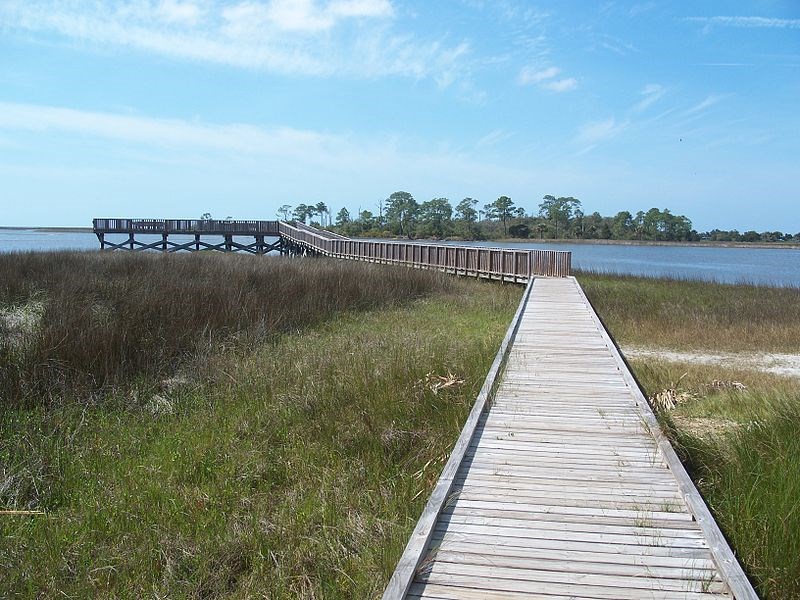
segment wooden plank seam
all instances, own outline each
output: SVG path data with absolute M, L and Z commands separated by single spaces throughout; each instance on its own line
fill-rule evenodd
M 427 549 L 438 519 L 450 496 L 456 475 L 472 440 L 481 416 L 488 404 L 517 331 L 526 305 L 529 299 L 535 278 L 530 278 L 520 303 L 469 415 L 465 425 L 422 513 L 383 595 L 381 600 L 402 600 L 408 591 Z
M 677 482 L 681 493 L 702 531 L 711 551 L 712 557 L 726 583 L 737 600 L 757 600 L 758 596 L 747 577 L 698 490 L 695 486 L 661 427 L 631 370 L 622 356 L 616 343 L 612 338 L 579 284 L 574 277 L 568 277 L 573 281 L 585 303 L 589 307 L 591 316 L 607 345 L 632 393 L 639 408 L 641 416 L 662 453 L 664 459 Z

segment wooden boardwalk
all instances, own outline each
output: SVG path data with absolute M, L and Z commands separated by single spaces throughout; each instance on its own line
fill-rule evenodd
M 222 221 L 218 220 L 99 218 L 93 220 L 93 229 L 103 250 L 182 252 L 202 251 L 239 252 L 261 255 L 274 251 L 292 255 L 310 255 L 443 271 L 452 274 L 520 283 L 526 283 L 534 276 L 568 276 L 571 271 L 571 252 L 516 248 L 501 248 L 438 244 L 423 242 L 350 239 L 336 233 L 297 222 L 292 224 L 284 221 Z
M 612 341 L 574 278 L 538 278 L 529 287 L 505 343 L 506 363 L 490 404 L 488 390 L 484 389 L 385 593 L 384 600 L 433 598 L 442 600 L 503 599 L 696 599 L 757 597 L 658 424 Z M 492 371 L 500 373 L 498 359 Z

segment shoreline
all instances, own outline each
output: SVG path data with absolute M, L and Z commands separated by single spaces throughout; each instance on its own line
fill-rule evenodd
M 785 242 L 733 242 L 711 241 L 678 241 L 632 240 L 580 239 L 549 239 L 527 238 L 491 238 L 482 240 L 461 238 L 408 238 L 396 236 L 378 238 L 370 236 L 352 236 L 352 239 L 365 239 L 383 241 L 402 241 L 439 243 L 456 242 L 484 242 L 498 244 L 535 244 L 548 245 L 552 244 L 573 245 L 596 245 L 641 246 L 732 248 L 800 250 L 800 244 Z M 28 231 L 46 233 L 93 233 L 93 227 L 66 226 L 32 227 L 28 226 L 0 226 L 0 231 Z
M 773 249 L 783 249 L 796 250 L 800 249 L 800 244 L 784 242 L 776 242 L 772 243 L 758 242 L 680 241 L 630 240 L 580 239 L 548 239 L 526 238 L 488 238 L 483 240 L 463 238 L 408 238 L 396 236 L 387 237 L 359 236 L 353 236 L 352 239 L 360 239 L 380 241 L 398 241 L 438 243 L 461 242 L 481 242 L 497 244 L 538 244 L 547 245 L 551 244 L 574 245 L 608 245 L 631 246 L 697 247 L 728 248 Z
M 38 227 L 8 226 L 0 226 L 0 231 L 29 231 L 47 233 L 93 233 L 93 227 L 68 226 Z

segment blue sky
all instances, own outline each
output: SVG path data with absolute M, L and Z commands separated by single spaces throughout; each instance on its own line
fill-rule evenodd
M 341 0 L 134 0 L 127 2 L 2 0 L 0 14 L 0 225 L 87 225 L 94 216 L 195 218 L 208 211 L 217 218 L 273 219 L 280 204 L 325 202 L 335 211 L 340 208 L 377 210 L 378 201 L 401 188 L 419 199 L 476 197 L 484 204 L 504 194 L 531 212 L 546 194 L 578 197 L 586 210 L 610 214 L 659 207 L 689 216 L 697 229 L 722 228 L 800 231 L 800 4 L 794 0 L 737 2 L 574 2 Z

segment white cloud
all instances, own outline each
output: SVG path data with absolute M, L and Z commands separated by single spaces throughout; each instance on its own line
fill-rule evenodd
M 69 134 L 92 137 L 130 144 L 138 144 L 170 150 L 212 151 L 235 152 L 262 155 L 297 155 L 306 158 L 328 153 L 332 147 L 342 143 L 339 139 L 314 132 L 287 128 L 277 128 L 268 130 L 245 124 L 212 125 L 195 123 L 177 119 L 165 119 L 76 110 L 68 108 L 10 103 L 0 103 L 0 128 L 11 131 Z
M 666 92 L 666 90 L 661 84 L 649 84 L 644 87 L 640 93 L 642 100 L 635 105 L 633 109 L 636 112 L 641 112 L 645 110 L 662 98 Z
M 170 181 L 181 186 L 187 199 L 196 187 L 199 194 L 235 187 L 242 191 L 229 202 L 241 202 L 243 197 L 262 197 L 265 192 L 277 203 L 279 199 L 313 197 L 328 198 L 331 192 L 348 202 L 360 201 L 413 182 L 415 193 L 442 195 L 445 189 L 454 194 L 497 195 L 497 181 L 503 182 L 504 190 L 527 190 L 548 170 L 516 166 L 503 159 L 499 164 L 480 160 L 473 151 L 464 153 L 446 143 L 431 145 L 429 141 L 401 136 L 364 137 L 351 134 L 335 134 L 289 128 L 265 128 L 243 123 L 213 124 L 191 121 L 76 110 L 68 108 L 0 102 L 0 135 L 6 133 L 29 149 L 45 147 L 63 157 L 63 162 L 21 162 L 9 155 L 0 161 L 0 171 L 22 167 L 29 170 L 26 180 L 45 180 L 57 168 L 81 184 L 68 192 L 77 196 L 85 186 L 97 185 L 130 197 L 130 185 L 147 187 L 155 198 L 164 192 L 151 182 Z M 103 155 L 103 167 L 120 172 L 125 182 L 74 177 L 82 169 L 69 164 L 71 155 L 86 144 Z M 127 199 L 132 211 L 141 210 L 141 200 Z M 231 214 L 227 199 L 223 208 Z
M 387 0 L 338 0 L 331 3 L 328 7 L 328 12 L 333 15 L 341 17 L 382 17 L 386 18 L 394 16 L 394 9 L 391 3 Z
M 552 66 L 543 69 L 527 66 L 522 68 L 518 76 L 518 83 L 523 86 L 528 85 L 535 85 L 539 88 L 558 93 L 570 91 L 576 88 L 578 84 L 577 78 L 571 78 L 554 79 L 562 72 L 558 67 Z
M 434 79 L 443 87 L 458 79 L 467 79 L 469 45 L 463 42 L 448 44 L 441 40 L 427 40 L 400 31 L 394 20 L 395 12 L 391 0 L 241 0 L 231 3 L 208 0 L 139 0 L 87 3 L 76 0 L 11 0 L 0 3 L 0 26 L 105 46 L 123 46 L 171 57 L 295 75 L 364 77 L 368 78 L 392 75 Z M 369 20 L 371 27 L 359 27 L 361 20 Z
M 620 134 L 627 126 L 628 122 L 617 122 L 614 117 L 603 120 L 588 122 L 580 127 L 576 139 L 577 142 L 584 145 L 595 145 L 600 142 L 610 139 Z
M 560 69 L 553 66 L 543 69 L 538 70 L 532 67 L 525 66 L 520 72 L 518 80 L 521 85 L 535 84 L 554 77 L 560 73 Z
M 649 12 L 653 10 L 657 7 L 656 3 L 652 1 L 633 5 L 629 10 L 627 14 L 631 17 L 635 17 Z
M 577 79 L 573 78 L 564 78 L 566 79 L 553 80 L 549 80 L 541 84 L 541 87 L 548 90 L 559 93 L 573 90 L 577 87 L 578 83 Z
M 156 8 L 156 14 L 167 23 L 194 26 L 199 22 L 205 13 L 205 8 L 198 3 L 186 1 L 182 2 L 174 0 L 163 0 Z
M 767 28 L 790 29 L 800 29 L 800 19 L 791 19 L 775 18 L 755 16 L 713 16 L 711 17 L 687 17 L 686 20 L 691 22 L 704 23 L 707 27 L 714 25 L 748 28 Z
M 477 141 L 475 145 L 476 148 L 483 148 L 495 146 L 507 140 L 515 135 L 514 133 L 501 129 L 497 129 L 492 131 Z
M 723 96 L 715 95 L 709 95 L 703 100 L 697 104 L 686 110 L 682 114 L 686 116 L 698 113 L 720 102 L 723 98 Z

